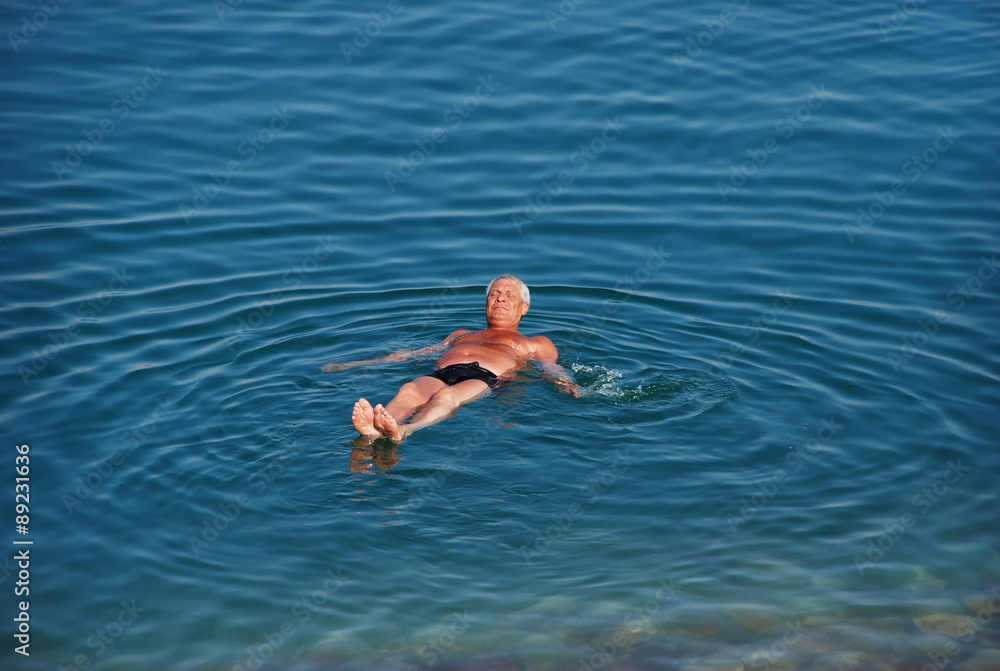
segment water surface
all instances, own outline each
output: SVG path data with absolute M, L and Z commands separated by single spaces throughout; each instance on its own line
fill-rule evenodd
M 16 654 L 9 635 L 1 652 L 4 668 L 195 669 L 917 669 L 942 655 L 958 669 L 998 668 L 1000 564 L 997 539 L 998 279 L 998 9 L 988 3 L 929 2 L 896 13 L 892 4 L 720 3 L 693 6 L 637 0 L 606 4 L 381 3 L 349 8 L 325 3 L 63 4 L 32 37 L 5 41 L 0 118 L 0 179 L 3 473 L 13 484 L 15 444 L 31 445 L 31 658 Z M 349 410 L 359 396 L 382 402 L 434 362 L 420 359 L 328 375 L 322 365 L 431 345 L 456 329 L 482 327 L 486 283 L 511 271 L 533 288 L 523 333 L 548 335 L 587 393 L 579 400 L 560 394 L 529 367 L 505 394 L 483 400 L 399 445 L 356 443 Z M 10 35 L 35 19 L 39 6 L 16 2 L 0 14 Z M 0 570 L 2 618 L 13 622 L 13 574 Z M 13 487 L 7 489 L 7 558 L 15 554 Z

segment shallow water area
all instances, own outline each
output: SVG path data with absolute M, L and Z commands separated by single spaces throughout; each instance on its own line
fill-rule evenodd
M 57 14 L 20 1 L 4 9 L 0 121 L 0 287 L 0 475 L 9 493 L 0 499 L 0 620 L 6 622 L 2 669 L 466 671 L 660 670 L 976 671 L 1000 668 L 1000 546 L 996 535 L 1000 382 L 998 287 L 998 8 L 974 3 L 757 4 L 601 3 L 386 3 L 355 7 L 227 1 L 178 5 L 57 3 Z M 455 330 L 483 328 L 486 283 L 505 272 L 525 279 L 533 297 L 520 331 L 550 337 L 584 394 L 563 395 L 529 364 L 502 393 L 491 394 L 401 443 L 359 440 L 349 416 L 358 397 L 385 404 L 402 384 L 433 369 L 433 356 L 324 374 L 322 366 L 434 345 Z M 30 657 L 15 651 L 16 552 L 30 546 Z M 28 512 L 15 509 L 15 477 L 30 478 Z M 30 445 L 29 476 L 18 473 L 14 445 Z

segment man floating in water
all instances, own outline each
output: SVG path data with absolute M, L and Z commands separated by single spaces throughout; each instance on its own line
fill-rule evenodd
M 441 344 L 416 350 L 398 351 L 378 359 L 323 366 L 325 372 L 346 370 L 357 366 L 399 361 L 444 351 L 434 372 L 404 384 L 389 404 L 373 406 L 363 397 L 355 404 L 352 416 L 354 426 L 363 436 L 401 441 L 414 432 L 444 419 L 465 403 L 478 399 L 500 383 L 527 360 L 534 360 L 540 364 L 543 375 L 565 393 L 579 397 L 581 390 L 567 371 L 557 363 L 558 353 L 551 340 L 543 336 L 528 337 L 518 332 L 518 324 L 529 309 L 530 294 L 527 286 L 514 275 L 504 275 L 493 280 L 487 288 L 486 316 L 488 329 L 478 331 L 458 330 L 447 337 Z

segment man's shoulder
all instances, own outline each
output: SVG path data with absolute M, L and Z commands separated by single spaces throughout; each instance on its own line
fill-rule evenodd
M 558 357 L 558 352 L 553 342 L 548 337 L 539 335 L 531 338 L 536 344 L 535 354 L 537 359 L 544 361 L 550 361 L 555 362 Z

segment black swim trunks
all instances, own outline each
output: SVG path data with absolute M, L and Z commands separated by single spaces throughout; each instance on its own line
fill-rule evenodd
M 428 375 L 440 380 L 450 387 L 464 381 L 473 379 L 482 381 L 486 383 L 491 387 L 496 386 L 500 381 L 496 374 L 482 367 L 476 362 L 466 363 L 449 365 L 442 369 L 441 368 Z

